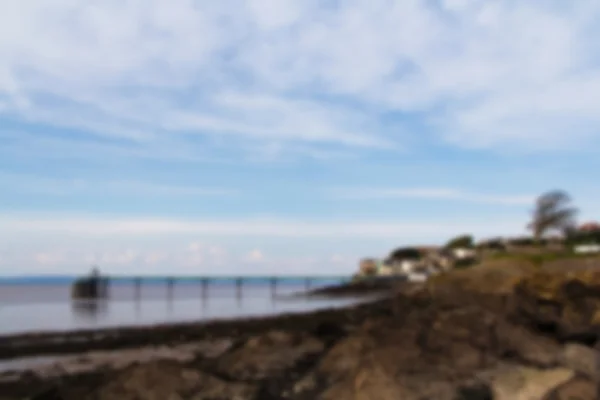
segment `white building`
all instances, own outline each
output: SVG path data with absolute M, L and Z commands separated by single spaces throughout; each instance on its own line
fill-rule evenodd
M 584 254 L 599 253 L 600 251 L 600 245 L 598 244 L 587 244 L 583 245 L 578 245 L 574 247 L 574 252 L 578 254 Z
M 466 248 L 456 248 L 451 251 L 454 257 L 459 260 L 470 259 L 477 257 L 476 256 L 476 252 L 474 249 Z

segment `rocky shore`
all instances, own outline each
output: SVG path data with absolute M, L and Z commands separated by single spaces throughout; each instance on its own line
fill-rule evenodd
M 0 357 L 5 359 L 27 355 L 71 353 L 45 366 L 0 374 L 0 399 L 77 400 L 155 399 L 160 400 L 331 400 L 430 400 L 538 400 L 597 399 L 598 370 L 596 346 L 600 329 L 600 274 L 590 270 L 572 272 L 556 271 L 551 272 L 531 271 L 515 274 L 483 269 L 477 273 L 461 273 L 440 276 L 426 285 L 400 288 L 386 298 L 348 308 L 249 320 L 90 332 L 76 332 L 60 335 L 30 335 L 0 339 Z

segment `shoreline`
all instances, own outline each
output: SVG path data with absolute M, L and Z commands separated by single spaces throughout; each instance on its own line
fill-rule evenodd
M 385 298 L 370 298 L 357 299 L 356 304 L 325 308 L 309 311 L 288 312 L 280 314 L 180 322 L 172 322 L 144 325 L 57 331 L 30 332 L 0 335 L 0 361 L 28 357 L 75 354 L 88 351 L 115 350 L 147 345 L 158 345 L 164 342 L 180 342 L 214 336 L 224 336 L 227 332 L 251 334 L 258 331 L 278 326 L 286 329 L 297 330 L 303 329 L 305 324 L 318 323 L 319 321 L 344 320 L 351 314 L 360 313 L 378 302 L 385 301 Z
M 576 289 L 590 301 L 600 296 L 597 284 L 600 274 L 581 273 L 579 283 L 574 287 L 572 272 L 519 272 L 519 278 L 510 276 L 511 290 L 496 286 L 500 277 L 496 268 L 462 271 L 443 276 L 426 285 L 399 285 L 386 297 L 346 307 L 264 317 L 183 324 L 70 332 L 62 335 L 28 334 L 0 341 L 0 353 L 23 356 L 52 352 L 61 357 L 35 364 L 35 358 L 21 369 L 0 372 L 0 391 L 2 400 L 124 400 L 159 399 L 188 400 L 336 400 L 341 399 L 476 400 L 529 398 L 542 400 L 597 399 L 598 347 L 574 333 L 594 335 L 594 343 L 600 339 L 593 319 L 585 319 L 589 310 L 580 302 L 573 302 L 562 293 Z M 549 301 L 557 314 L 540 312 Z M 560 310 L 566 309 L 579 318 L 565 318 Z M 493 291 L 483 284 L 493 284 Z
M 240 349 L 256 340 L 263 341 L 269 349 L 274 342 L 281 342 L 274 355 L 288 358 L 286 348 L 307 342 L 322 351 L 353 332 L 366 320 L 379 314 L 386 315 L 389 308 L 389 297 L 343 307 L 276 315 L 174 324 L 161 324 L 148 327 L 132 327 L 84 330 L 55 333 L 34 333 L 0 336 L 0 362 L 22 361 L 26 364 L 22 367 L 0 369 L 0 393 L 10 399 L 40 399 L 53 398 L 56 387 L 78 387 L 82 384 L 95 386 L 108 374 L 118 373 L 136 365 L 153 364 L 182 366 L 206 362 L 215 362 L 223 355 Z M 211 370 L 210 375 L 220 376 L 218 371 L 213 371 L 213 366 L 201 366 Z M 78 400 L 83 400 L 79 392 L 71 398 Z
M 498 270 L 490 269 L 443 276 L 428 285 L 401 286 L 384 298 L 342 308 L 256 318 L 157 326 L 71 332 L 61 335 L 27 334 L 0 341 L 0 354 L 24 357 L 28 353 L 35 357 L 46 351 L 65 357 L 19 370 L 0 372 L 0 391 L 2 400 L 124 400 L 159 399 L 192 400 L 343 400 L 347 399 L 474 400 L 531 398 L 538 400 L 597 399 L 596 384 L 600 371 L 595 365 L 599 355 L 595 346 L 570 333 L 587 332 L 599 340 L 593 320 L 563 318 L 560 312 L 555 315 L 539 312 L 539 299 L 550 301 L 557 310 L 567 307 L 582 318 L 588 310 L 562 295 L 563 290 L 574 290 L 571 273 L 556 273 L 553 280 L 546 273 L 534 272 L 511 282 L 513 290 L 486 291 L 483 283 L 498 285 Z M 600 274 L 581 274 L 582 294 L 592 299 L 599 295 L 596 282 Z M 550 322 L 558 324 L 557 329 L 545 329 Z
M 128 324 L 117 326 L 111 326 L 75 329 L 66 329 L 29 331 L 0 334 L 0 361 L 13 356 L 8 356 L 5 343 L 10 342 L 19 347 L 25 342 L 37 341 L 55 343 L 67 341 L 78 347 L 78 343 L 103 341 L 101 337 L 108 338 L 124 334 L 128 335 L 149 330 L 169 331 L 175 329 L 190 329 L 191 327 L 208 326 L 223 324 L 250 323 L 257 320 L 269 320 L 275 318 L 296 315 L 312 314 L 322 311 L 331 311 L 350 308 L 362 304 L 380 300 L 391 295 L 399 286 L 396 280 L 334 284 L 302 292 L 278 295 L 276 301 L 319 300 L 351 300 L 350 304 L 329 305 L 308 310 L 288 311 L 252 315 L 217 318 L 159 322 L 143 324 Z M 81 302 L 89 302 L 88 299 Z

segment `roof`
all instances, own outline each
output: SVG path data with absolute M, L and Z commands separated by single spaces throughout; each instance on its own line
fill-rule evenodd
M 597 222 L 593 221 L 589 221 L 589 222 L 584 223 L 579 226 L 578 230 L 583 231 L 593 231 L 600 230 L 600 224 Z

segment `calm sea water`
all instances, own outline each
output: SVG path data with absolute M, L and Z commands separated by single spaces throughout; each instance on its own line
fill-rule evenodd
M 324 308 L 343 306 L 357 302 L 357 299 L 319 299 L 291 298 L 287 295 L 304 291 L 306 287 L 304 281 L 291 279 L 278 282 L 276 298 L 272 296 L 271 286 L 267 281 L 251 280 L 245 283 L 239 296 L 234 280 L 222 279 L 210 284 L 206 295 L 202 297 L 202 288 L 199 282 L 181 282 L 175 284 L 170 298 L 166 283 L 154 282 L 142 284 L 140 299 L 136 300 L 134 283 L 122 282 L 110 285 L 110 301 L 100 303 L 72 302 L 70 298 L 70 282 L 64 279 L 42 281 L 37 280 L 0 280 L 0 335 L 28 332 L 53 331 L 122 326 L 149 325 L 160 323 L 195 321 L 265 315 L 289 312 L 300 312 Z M 342 279 L 314 280 L 310 288 L 340 283 Z

